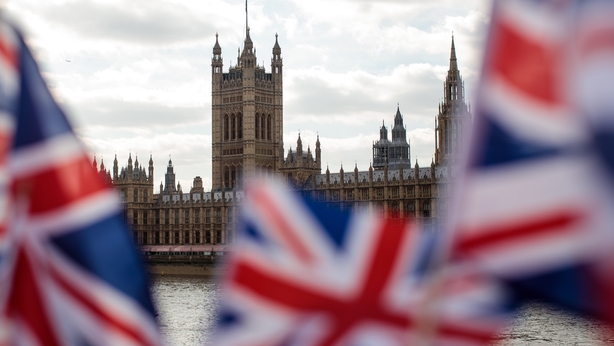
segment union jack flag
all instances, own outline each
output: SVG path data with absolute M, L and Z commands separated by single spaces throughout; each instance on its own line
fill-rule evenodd
M 158 345 L 160 341 L 144 267 L 123 223 L 115 194 L 92 168 L 83 146 L 75 136 L 65 116 L 51 96 L 32 56 L 19 33 L 4 20 L 0 20 L 0 281 L 3 288 L 0 292 L 0 344 L 37 345 Z
M 422 275 L 432 253 L 433 241 L 409 221 L 387 220 L 364 211 L 349 212 L 328 208 L 292 192 L 283 185 L 272 182 L 258 182 L 251 185 L 247 192 L 242 209 L 243 227 L 235 245 L 223 289 L 222 305 L 213 344 L 221 345 L 403 345 L 423 339 L 423 329 L 428 332 L 430 323 L 421 317 L 425 292 L 421 287 Z M 438 324 L 438 332 L 444 337 L 484 342 L 491 336 L 490 329 L 475 324 L 470 328 L 455 322 Z M 468 297 L 467 291 L 478 292 L 466 288 L 457 290 L 455 298 Z
M 572 310 L 592 314 L 614 322 L 613 286 L 610 282 L 613 272 L 609 254 L 614 246 L 613 217 L 614 198 L 601 157 L 612 156 L 614 146 L 600 148 L 589 120 L 592 110 L 600 110 L 598 122 L 614 124 L 610 82 L 604 83 L 595 76 L 601 72 L 614 77 L 613 4 L 608 1 L 505 0 L 495 1 L 489 39 L 482 74 L 467 163 L 459 190 L 458 207 L 450 221 L 453 237 L 450 266 L 472 267 L 503 280 L 510 290 L 510 300 L 543 299 Z M 595 103 L 584 102 L 583 97 L 592 97 Z M 595 99 L 606 94 L 609 99 Z M 597 65 L 586 64 L 597 59 Z

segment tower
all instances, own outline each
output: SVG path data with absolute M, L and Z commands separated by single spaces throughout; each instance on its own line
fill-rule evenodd
M 264 66 L 258 66 L 253 42 L 250 36 L 246 12 L 246 37 L 236 65 L 230 66 L 228 72 L 224 74 L 222 53 L 217 34 L 212 59 L 212 165 L 213 189 L 217 191 L 224 189 L 242 188 L 244 177 L 252 177 L 258 174 L 275 174 L 283 162 L 283 97 L 281 49 L 276 36 L 272 53 L 271 72 L 267 73 Z
M 398 105 L 397 106 L 397 110 L 394 119 L 394 125 L 392 129 L 392 140 L 388 152 L 388 165 L 392 168 L 397 168 L 403 162 L 410 162 L 410 146 L 407 139 L 406 129 L 403 122 L 403 118 Z
M 388 131 L 383 123 L 380 129 L 380 139 L 373 144 L 373 167 L 376 169 L 382 169 L 386 167 L 393 169 L 398 169 L 401 163 L 405 162 L 409 162 L 410 156 L 410 147 L 407 138 L 406 129 L 403 122 L 403 118 L 398 105 L 394 119 L 394 125 L 392 128 L 392 141 L 388 140 Z
M 450 63 L 449 69 L 444 86 L 444 100 L 439 106 L 439 112 L 436 119 L 435 128 L 436 143 L 435 154 L 435 164 L 440 165 L 453 163 L 458 156 L 460 141 L 463 129 L 463 125 L 465 121 L 470 119 L 470 112 L 464 96 L 464 85 L 458 68 L 454 42 L 454 36 L 452 36 Z
M 176 192 L 177 190 L 175 184 L 175 177 L 174 168 L 172 162 L 173 161 L 169 158 L 168 166 L 167 167 L 167 171 L 165 175 L 165 184 L 164 191 L 168 193 Z

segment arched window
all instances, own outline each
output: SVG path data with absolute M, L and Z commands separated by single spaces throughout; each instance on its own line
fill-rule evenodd
M 224 117 L 224 123 L 223 127 L 224 135 L 224 140 L 228 140 L 229 138 L 229 121 L 227 113 Z
M 229 187 L 230 175 L 229 167 L 227 166 L 225 166 L 224 169 L 224 185 L 225 187 Z
M 263 115 L 261 118 L 261 139 L 266 139 L 266 133 L 265 135 L 266 125 L 266 117 Z
M 237 116 L 237 137 L 238 139 L 242 139 L 243 137 L 243 121 L 242 115 L 240 112 Z
M 231 168 L 230 184 L 229 187 L 231 188 L 235 188 L 236 178 L 236 168 L 237 167 L 233 166 Z
M 241 165 L 237 166 L 237 185 L 239 189 L 242 189 L 243 185 L 243 169 Z
M 260 127 L 260 118 L 259 114 L 256 114 L 255 117 L 255 139 L 259 139 Z
M 267 126 L 267 139 L 270 140 L 271 140 L 272 135 L 271 134 L 272 124 L 271 120 L 271 116 L 269 113 L 268 117 Z
M 231 116 L 231 138 L 233 141 L 236 137 L 236 121 L 235 116 L 233 113 Z

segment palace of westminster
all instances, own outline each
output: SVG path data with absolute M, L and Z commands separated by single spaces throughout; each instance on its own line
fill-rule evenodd
M 315 144 L 315 152 L 305 151 L 299 134 L 295 150 L 283 151 L 283 90 L 281 49 L 276 38 L 273 48 L 270 73 L 258 65 L 252 41 L 247 28 L 243 49 L 236 65 L 223 72 L 222 50 L 218 42 L 217 34 L 212 56 L 212 189 L 205 191 L 201 177 L 195 177 L 191 189 L 184 191 L 180 183 L 176 185 L 172 160 L 168 161 L 164 182 L 160 184 L 158 193 L 154 192 L 154 165 L 151 156 L 147 168 L 129 156 L 127 166 L 120 169 L 116 155 L 111 173 L 94 159 L 93 165 L 118 190 L 124 205 L 125 218 L 132 228 L 134 236 L 138 243 L 149 246 L 217 246 L 231 242 L 238 209 L 243 197 L 243 180 L 256 175 L 278 174 L 297 189 L 317 200 L 344 208 L 367 207 L 393 218 L 404 217 L 416 218 L 425 223 L 434 222 L 446 213 L 445 197 L 458 147 L 462 124 L 465 118 L 470 118 L 470 109 L 464 98 L 464 87 L 457 64 L 453 36 L 451 48 L 450 65 L 444 85 L 444 98 L 436 115 L 434 160 L 429 167 L 419 167 L 417 161 L 412 168 L 410 158 L 410 149 L 401 112 L 397 107 L 390 141 L 387 127 L 382 124 L 379 140 L 373 144 L 373 163 L 367 171 L 358 171 L 357 167 L 347 173 L 342 169 L 337 173 L 321 172 L 321 153 L 319 137 Z

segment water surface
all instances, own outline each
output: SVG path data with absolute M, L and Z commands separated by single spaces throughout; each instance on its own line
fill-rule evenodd
M 169 345 L 180 346 L 205 345 L 210 339 L 220 292 L 220 286 L 213 277 L 170 276 L 154 276 L 153 289 L 154 299 L 157 305 L 162 332 L 166 337 Z M 593 320 L 568 314 L 542 304 L 534 304 L 519 311 L 511 326 L 500 336 L 500 340 L 495 343 L 496 346 L 547 345 L 593 345 L 614 344 L 614 333 L 607 333 L 603 325 Z

